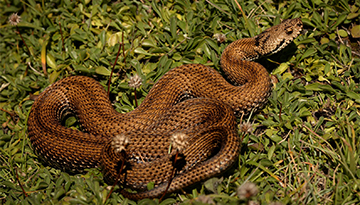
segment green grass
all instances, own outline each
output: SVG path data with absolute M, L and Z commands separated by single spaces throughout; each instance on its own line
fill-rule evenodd
M 186 63 L 198 63 L 211 66 L 220 71 L 219 57 L 226 46 L 237 39 L 253 36 L 284 19 L 302 17 L 305 31 L 284 52 L 259 60 L 279 81 L 265 107 L 242 121 L 249 121 L 255 129 L 252 133 L 240 133 L 238 137 L 243 137 L 238 164 L 223 175 L 181 192 L 172 194 L 160 204 L 201 204 L 199 195 L 205 195 L 217 204 L 252 204 L 247 200 L 239 201 L 235 189 L 247 181 L 255 182 L 260 192 L 250 200 L 263 204 L 278 202 L 285 204 L 360 204 L 360 148 L 359 144 L 360 126 L 360 27 L 360 2 L 342 0 L 334 1 L 308 0 L 284 1 L 239 1 L 243 14 L 234 0 L 182 1 L 178 0 L 138 1 L 73 1 L 68 0 L 38 1 L 0 1 L 0 124 L 0 204 L 104 204 L 110 185 L 105 184 L 100 170 L 92 169 L 83 175 L 72 175 L 43 165 L 34 153 L 27 135 L 26 119 L 32 104 L 31 94 L 38 94 L 53 82 L 70 75 L 85 75 L 93 77 L 106 86 L 120 44 L 124 38 L 124 52 L 119 56 L 111 82 L 111 99 L 119 112 L 128 112 L 135 108 L 134 94 L 127 84 L 129 76 L 138 73 L 145 82 L 138 93 L 140 103 L 153 84 L 170 69 Z M 137 202 L 125 199 L 119 193 L 113 192 L 107 204 L 159 204 L 158 200 L 147 199 Z M 17 26 L 29 49 L 24 44 L 15 27 L 8 23 L 9 16 L 17 11 L 22 20 Z M 214 38 L 214 34 L 226 34 L 226 41 L 221 43 Z M 46 76 L 41 62 L 46 62 Z

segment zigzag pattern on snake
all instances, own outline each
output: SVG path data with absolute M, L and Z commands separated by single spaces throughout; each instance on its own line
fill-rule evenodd
M 97 82 L 89 77 L 75 76 L 63 79 L 50 86 L 41 93 L 32 106 L 28 121 L 28 134 L 35 151 L 54 166 L 74 171 L 100 166 L 104 171 L 104 177 L 114 181 L 119 171 L 119 165 L 125 159 L 125 168 L 121 174 L 120 182 L 123 186 L 137 191 L 137 193 L 130 193 L 125 190 L 120 191 L 124 196 L 134 199 L 157 197 L 164 192 L 172 169 L 176 166 L 176 173 L 167 192 L 172 192 L 221 173 L 230 167 L 238 158 L 240 143 L 236 128 L 235 113 L 243 113 L 263 106 L 270 94 L 272 84 L 268 73 L 264 67 L 257 63 L 250 61 L 262 56 L 278 52 L 298 36 L 302 28 L 301 19 L 291 19 L 268 29 L 254 38 L 240 39 L 230 44 L 224 51 L 221 57 L 221 66 L 227 78 L 237 85 L 232 85 L 215 70 L 206 66 L 197 64 L 184 65 L 171 70 L 158 80 L 139 107 L 129 113 L 121 114 L 115 111 L 103 87 Z M 62 119 L 69 114 L 76 115 L 81 125 L 82 131 L 74 130 L 63 126 Z M 173 135 L 184 135 L 185 148 L 181 150 L 172 149 L 168 154 Z M 112 145 L 114 138 L 125 135 L 128 140 L 124 153 L 116 151 Z M 179 163 L 173 165 L 173 157 L 179 151 Z M 155 188 L 149 191 L 145 188 L 149 182 L 154 182 Z

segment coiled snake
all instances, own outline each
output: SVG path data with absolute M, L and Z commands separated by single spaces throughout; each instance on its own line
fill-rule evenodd
M 277 52 L 298 36 L 302 28 L 301 19 L 291 19 L 272 27 L 255 37 L 237 40 L 226 47 L 221 57 L 221 66 L 228 79 L 238 86 L 232 85 L 215 70 L 206 66 L 197 64 L 184 65 L 170 70 L 155 84 L 139 107 L 126 114 L 117 113 L 112 106 L 107 94 L 99 83 L 89 77 L 77 76 L 69 77 L 56 82 L 41 93 L 32 106 L 28 121 L 28 133 L 34 149 L 52 165 L 74 171 L 99 166 L 104 170 L 104 177 L 115 181 L 122 160 L 126 163 L 124 169 L 120 175 L 120 183 L 124 186 L 138 191 L 132 194 L 122 189 L 121 193 L 128 198 L 137 199 L 160 196 L 165 190 L 172 170 L 176 166 L 176 172 L 170 185 L 168 192 L 172 192 L 221 173 L 232 165 L 238 157 L 240 144 L 236 129 L 234 112 L 241 113 L 257 108 L 265 103 L 271 91 L 271 81 L 268 73 L 264 67 L 250 60 Z M 69 114 L 76 115 L 81 125 L 82 131 L 74 130 L 63 126 L 62 119 Z M 145 190 L 148 182 L 154 182 L 154 190 Z M 173 164 L 176 151 L 179 155 L 178 163 Z M 122 151 L 117 150 L 117 145 L 124 146 Z

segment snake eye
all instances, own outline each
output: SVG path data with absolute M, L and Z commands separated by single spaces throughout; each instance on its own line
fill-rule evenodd
M 294 30 L 290 27 L 288 28 L 286 28 L 286 34 L 291 34 L 293 31 Z

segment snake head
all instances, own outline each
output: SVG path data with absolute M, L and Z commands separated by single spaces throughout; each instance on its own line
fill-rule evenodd
M 280 24 L 267 29 L 263 32 L 257 36 L 255 36 L 255 49 L 263 55 L 270 55 L 276 53 L 285 47 L 291 42 L 299 35 L 303 28 L 303 24 L 300 18 L 290 19 L 285 20 Z

